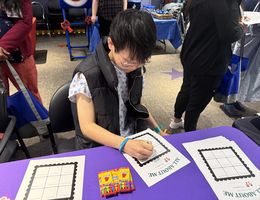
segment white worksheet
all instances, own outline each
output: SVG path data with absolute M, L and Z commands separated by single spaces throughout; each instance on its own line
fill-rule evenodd
M 219 200 L 225 200 L 238 199 L 259 200 L 260 198 L 260 175 L 259 171 L 255 166 L 245 154 L 234 141 L 230 141 L 222 137 L 216 137 L 203 140 L 186 143 L 183 144 L 186 149 L 190 154 L 195 162 L 215 193 Z
M 153 146 L 153 153 L 147 160 L 141 161 L 128 155 L 124 153 L 124 155 L 129 162 L 133 167 L 148 186 L 149 187 L 170 175 L 186 165 L 191 162 L 185 157 L 174 147 L 161 136 L 150 129 L 145 130 L 134 135 L 128 137 L 134 140 L 141 140 L 145 140 L 151 142 Z
M 84 172 L 85 160 L 85 156 L 74 156 L 76 157 L 71 157 L 53 158 L 47 159 L 31 160 L 27 168 L 25 175 L 21 184 L 18 192 L 16 196 L 16 200 L 56 200 L 60 199 L 73 200 L 77 200 L 82 199 L 83 187 Z
M 247 25 L 258 24 L 260 24 L 260 12 L 256 12 L 246 11 L 245 10 L 244 15 L 243 23 Z

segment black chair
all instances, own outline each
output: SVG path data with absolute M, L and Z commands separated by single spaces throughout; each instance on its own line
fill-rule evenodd
M 232 126 L 242 131 L 243 132 L 257 144 L 260 146 L 260 116 L 254 116 L 252 117 L 248 117 L 241 119 L 239 119 L 234 122 Z
M 37 29 L 40 28 L 42 28 L 42 26 L 45 26 L 46 29 L 47 27 L 48 35 L 51 36 L 51 34 L 50 30 L 48 17 L 45 13 L 45 11 L 44 7 L 40 2 L 36 1 L 32 1 L 33 15 L 37 19 L 36 22 Z
M 53 135 L 57 133 L 58 133 L 71 131 L 76 129 L 75 128 L 73 118 L 71 110 L 71 104 L 68 98 L 68 97 L 70 82 L 67 82 L 59 88 L 57 90 L 52 97 L 50 102 L 49 109 L 49 115 L 50 123 L 48 126 L 49 134 L 52 147 L 54 153 L 61 153 L 76 150 L 75 145 L 75 137 L 70 138 L 72 139 L 55 140 L 58 138 Z
M 9 120 L 8 124 L 6 128 L 0 136 L 1 136 L 0 143 L 0 163 L 6 162 L 10 160 L 15 151 L 17 147 L 17 143 L 15 139 L 12 139 L 13 133 L 15 128 L 16 118 L 13 116 L 9 116 Z
M 17 148 L 17 144 L 16 139 L 18 139 L 19 143 L 27 158 L 30 158 L 30 155 L 22 139 L 18 133 L 15 128 L 16 122 L 16 118 L 13 116 L 9 116 L 7 110 L 7 92 L 0 78 L 0 138 L 0 163 L 9 161 L 12 156 Z

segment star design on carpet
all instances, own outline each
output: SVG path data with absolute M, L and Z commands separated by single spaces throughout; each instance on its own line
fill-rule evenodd
M 165 74 L 171 75 L 171 80 L 178 79 L 176 78 L 183 77 L 183 72 L 180 72 L 176 70 L 175 70 L 173 67 L 171 72 L 161 72 Z

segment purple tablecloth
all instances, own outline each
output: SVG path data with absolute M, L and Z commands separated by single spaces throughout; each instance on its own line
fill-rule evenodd
M 137 190 L 131 193 L 121 194 L 117 196 L 109 198 L 111 200 L 117 199 L 130 200 L 139 200 L 143 199 L 156 200 L 166 200 L 179 199 L 177 200 L 202 199 L 213 200 L 217 198 L 204 177 L 188 153 L 182 145 L 183 143 L 222 135 L 228 139 L 234 140 L 258 168 L 260 168 L 260 148 L 243 133 L 231 127 L 219 127 L 217 128 L 207 129 L 168 136 L 165 138 L 192 162 L 153 186 L 149 188 L 130 165 L 120 152 L 114 149 L 106 147 L 102 147 L 56 155 L 52 155 L 51 157 L 61 157 L 81 155 L 86 155 L 85 167 L 83 200 L 93 200 L 102 199 L 99 195 L 99 190 L 97 174 L 101 171 L 122 167 L 130 167 L 133 177 L 134 182 Z M 23 160 L 14 162 L 6 163 L 0 165 L 0 196 L 6 195 L 13 200 L 17 193 L 27 167 L 29 160 Z

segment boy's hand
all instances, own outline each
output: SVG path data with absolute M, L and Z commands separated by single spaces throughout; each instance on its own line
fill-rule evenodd
M 145 160 L 149 158 L 152 155 L 153 151 L 153 144 L 152 146 L 151 142 L 143 140 L 128 140 L 124 148 L 124 152 L 128 154 L 133 157 L 137 158 L 139 160 Z
M 10 53 L 4 49 L 5 48 L 0 47 L 0 61 L 4 61 L 4 60 L 8 59 L 8 57 Z
M 163 130 L 162 130 L 158 133 L 162 136 L 168 136 L 170 134 L 167 133 L 167 129 Z
M 93 24 L 95 24 L 97 20 L 97 16 L 92 15 L 91 18 L 92 25 Z

